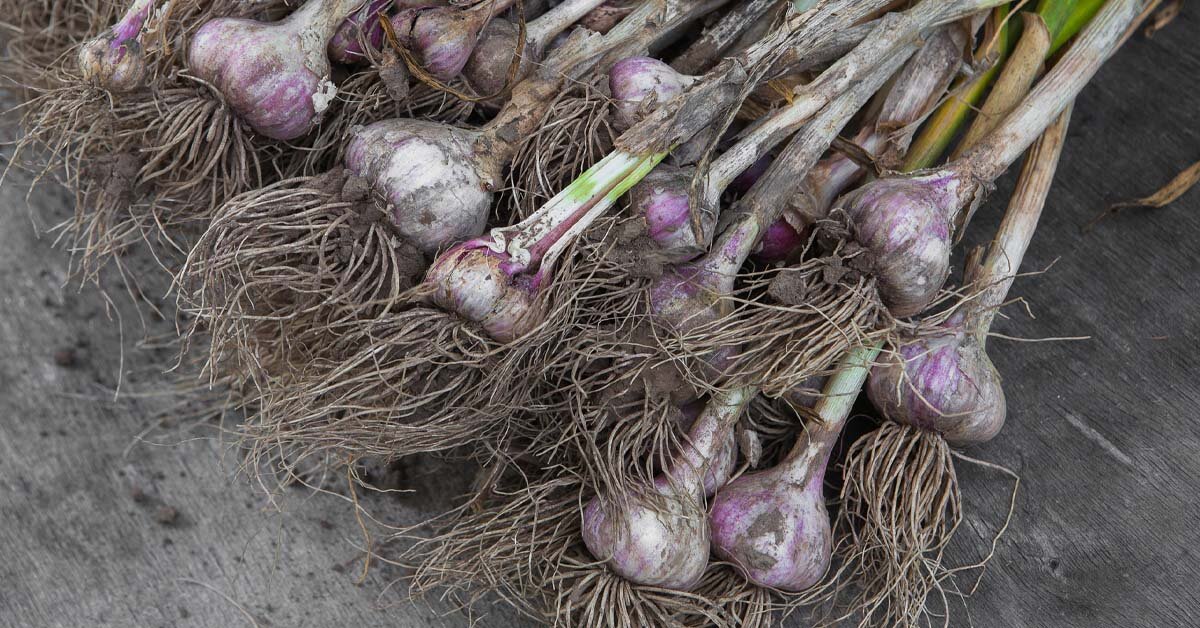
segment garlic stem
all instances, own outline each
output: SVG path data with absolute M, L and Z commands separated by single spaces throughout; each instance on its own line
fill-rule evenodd
M 878 89 L 903 65 L 914 50 L 908 47 L 887 58 L 826 107 L 801 130 L 740 202 L 744 210 L 736 229 L 727 229 L 717 244 L 717 248 L 727 246 L 730 238 L 736 238 L 737 252 L 735 266 L 732 259 L 727 268 L 728 272 L 737 272 L 744 261 L 754 250 L 759 240 L 770 224 L 779 219 L 787 205 L 787 196 L 794 193 L 794 182 L 802 179 L 817 162 L 844 126 Z
M 985 182 L 993 181 L 1018 159 L 1043 131 L 1069 104 L 1122 42 L 1125 32 L 1144 7 L 1147 0 L 1110 0 L 1078 37 L 1076 41 L 1026 97 L 983 142 L 969 150 L 957 163 L 956 169 L 978 181 Z
M 813 481 L 823 481 L 824 473 L 833 447 L 841 433 L 870 371 L 871 366 L 881 352 L 882 344 L 878 343 L 872 346 L 863 346 L 853 349 L 846 354 L 837 370 L 828 380 L 814 409 L 818 419 L 807 424 L 802 436 L 781 464 L 787 466 L 789 478 L 797 485 L 804 486 Z
M 362 5 L 364 0 L 308 0 L 280 22 L 294 24 L 309 32 L 320 35 L 324 39 L 319 46 L 313 45 L 304 47 L 304 52 L 309 55 L 318 54 L 325 56 L 325 44 L 341 24 L 356 10 Z
M 801 13 L 790 12 L 783 23 L 762 40 L 733 59 L 728 59 L 709 72 L 691 89 L 656 110 L 617 139 L 618 148 L 634 154 L 642 154 L 667 150 L 707 129 L 739 101 L 745 88 L 790 48 L 806 51 L 817 48 L 823 39 L 819 35 L 831 29 L 844 28 L 887 4 L 887 0 L 828 0 L 818 10 Z M 857 74 L 845 77 L 846 66 L 857 64 L 857 59 L 848 61 L 850 54 L 824 74 L 824 93 L 798 96 L 809 109 L 805 116 L 800 108 L 795 113 L 802 120 L 810 116 L 849 85 L 868 68 L 855 67 Z M 970 0 L 970 4 L 981 2 L 997 3 L 1001 0 Z M 885 49 L 878 56 L 877 61 L 893 51 Z M 688 115 L 678 115 L 686 109 Z
M 991 58 L 989 67 L 971 77 L 964 77 L 951 86 L 951 96 L 930 117 L 910 147 L 901 168 L 902 173 L 933 167 L 941 157 L 975 109 L 975 105 L 980 101 L 997 76 L 1011 49 L 1010 25 L 1007 19 L 1008 7 L 1001 6 L 995 9 L 985 23 L 983 43 L 973 54 L 975 65 L 988 63 Z
M 558 254 L 621 196 L 665 157 L 666 153 L 638 156 L 617 151 L 595 164 L 528 218 L 512 226 L 491 230 L 492 250 L 505 253 L 511 258 L 512 272 L 525 272 L 540 266 L 542 271 L 548 272 Z
M 685 51 L 675 58 L 671 65 L 679 72 L 685 74 L 696 74 L 704 71 L 705 67 L 714 57 L 714 52 L 720 54 L 733 44 L 746 28 L 764 16 L 772 8 L 777 5 L 776 0 L 750 0 L 734 8 L 723 16 L 717 23 L 705 29 L 701 36 L 691 43 Z
M 1050 45 L 1050 33 L 1044 20 L 1036 14 L 1024 13 L 1023 28 L 1020 39 L 1005 63 L 989 95 L 951 157 L 955 159 L 976 144 L 1004 120 L 1026 94 L 1042 71 Z
M 542 15 L 527 23 L 527 45 L 528 49 L 540 52 L 556 36 L 577 22 L 595 8 L 605 3 L 608 0 L 565 0 Z
M 1069 104 L 1055 122 L 1043 133 L 1030 150 L 1020 174 L 1016 188 L 996 236 L 978 273 L 971 277 L 977 285 L 984 291 L 971 306 L 978 318 L 972 328 L 982 343 L 997 310 L 1004 301 L 1013 283 L 1043 211 L 1066 137 L 1071 108 Z
M 734 425 L 743 413 L 745 408 L 758 392 L 756 388 L 743 386 L 714 396 L 694 422 L 688 434 L 688 441 L 681 449 L 678 457 L 666 474 L 672 481 L 687 485 L 700 485 L 704 476 Z
M 124 44 L 128 41 L 136 38 L 140 35 L 153 8 L 155 0 L 135 0 L 130 6 L 117 24 L 111 27 L 115 37 L 110 45 L 114 49 Z

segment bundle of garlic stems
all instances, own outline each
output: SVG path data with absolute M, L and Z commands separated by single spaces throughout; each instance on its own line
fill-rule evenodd
M 703 471 L 718 462 L 722 433 L 730 430 L 751 389 L 736 386 L 717 393 L 712 417 L 702 416 L 693 427 L 682 455 L 663 465 L 666 473 L 648 485 L 649 491 L 593 499 L 584 511 L 581 535 L 593 556 L 606 562 L 608 569 L 631 582 L 656 587 L 691 589 L 705 581 L 709 531 L 703 524 Z M 724 528 L 713 551 L 734 563 L 749 580 L 778 588 L 804 589 L 816 583 L 829 560 L 816 560 L 829 537 L 820 535 L 800 539 L 771 531 L 785 528 L 782 512 L 803 513 L 812 496 L 798 495 L 785 507 L 734 481 L 734 495 L 724 501 L 719 487 L 712 511 Z M 1019 155 L 1065 106 L 1117 44 L 1141 8 L 1135 3 L 1109 5 L 1025 101 L 977 148 L 966 153 L 973 170 L 982 167 L 992 177 Z M 916 555 L 897 553 L 885 558 L 887 550 L 908 549 L 894 544 L 877 549 L 883 532 L 871 528 L 869 515 L 866 528 L 856 528 L 847 561 L 852 566 L 875 560 L 861 576 L 866 590 L 851 607 L 872 621 L 908 623 L 927 611 L 925 597 L 942 575 L 934 572 L 932 584 L 905 571 L 928 569 L 926 550 L 939 551 L 944 541 L 918 547 Z M 973 408 L 980 399 L 955 390 L 953 382 L 974 381 L 964 376 L 925 397 L 920 389 L 909 395 L 900 384 L 885 388 L 894 391 L 897 399 L 920 400 L 951 398 L 964 404 L 944 413 L 937 409 L 923 415 L 935 414 L 949 422 L 963 419 L 962 407 Z M 1013 218 L 1000 236 L 1005 244 L 990 258 L 989 266 L 1001 257 L 1015 261 L 1032 232 L 1028 221 Z M 831 437 L 813 435 L 801 443 L 778 473 L 790 477 L 797 472 L 790 463 L 797 459 L 824 465 L 822 447 Z M 888 504 L 916 503 L 922 508 L 921 500 L 875 494 L 845 507 L 848 513 L 886 509 Z M 980 424 L 978 434 L 986 438 L 995 434 L 995 407 L 978 407 L 985 420 L 957 423 L 961 426 Z M 937 521 L 905 520 L 904 516 L 930 515 L 929 507 L 922 513 L 903 513 L 889 520 L 897 529 L 922 524 L 936 531 Z M 452 527 L 432 554 L 439 560 L 462 554 L 447 547 L 455 541 L 456 529 Z M 899 483 L 913 476 L 881 478 L 851 477 L 846 484 Z M 1044 141 L 1053 155 L 1060 148 L 1063 130 L 1060 124 Z M 745 537 L 747 526 L 767 520 L 781 524 L 778 528 L 763 525 L 764 535 Z M 979 302 L 984 312 L 999 306 L 995 290 L 988 290 Z M 901 472 L 922 468 L 893 453 Z M 429 562 L 426 576 L 435 581 L 436 566 Z M 759 499 L 739 499 L 742 490 L 753 492 Z M 848 488 L 842 500 L 856 499 L 854 489 Z M 886 178 L 863 189 L 891 185 Z M 807 552 L 800 559 L 793 553 L 798 546 Z M 1039 148 L 1032 159 L 1044 165 Z M 926 425 L 931 431 L 951 428 Z M 1008 286 L 993 275 L 992 283 Z M 922 384 L 930 378 L 914 377 Z M 764 548 L 773 538 L 777 544 Z M 939 499 L 952 499 L 943 493 Z
M 660 152 L 638 159 L 620 151 L 599 163 L 544 207 L 516 226 L 493 230 L 488 236 L 454 247 L 434 261 L 427 279 L 433 303 L 479 326 L 504 345 L 498 349 L 507 357 L 527 355 L 514 347 L 544 346 L 544 334 L 530 334 L 535 330 L 558 329 L 563 307 L 551 308 L 553 292 L 564 285 L 554 277 L 556 259 L 634 183 L 666 155 Z M 720 158 L 704 202 L 711 207 L 728 179 L 758 159 L 764 147 L 775 142 L 856 80 L 861 81 L 876 69 L 871 61 L 902 60 L 915 49 L 921 30 L 970 14 L 964 9 L 932 9 L 925 3 L 910 13 L 890 20 L 885 17 L 861 45 L 796 94 L 792 101 Z M 650 289 L 652 318 L 677 330 L 682 325 L 720 324 L 718 310 L 728 308 L 724 303 L 704 303 L 711 295 L 722 294 L 758 239 L 754 234 L 729 245 L 728 253 L 716 246 L 706 269 L 704 260 L 667 276 Z M 831 340 L 819 350 L 831 360 L 853 338 L 847 338 L 839 321 L 825 319 L 827 325 L 812 336 Z M 781 40 L 804 30 L 787 23 L 765 45 L 751 50 L 751 57 L 770 65 L 775 61 L 768 52 Z M 737 79 L 720 68 L 707 80 L 700 80 L 682 99 Z M 339 404 L 375 393 L 356 381 L 350 388 L 339 386 Z M 852 324 L 862 312 L 869 318 L 872 306 L 842 308 Z M 704 249 L 706 237 L 697 237 L 698 244 L 678 247 L 685 262 L 687 253 Z M 711 347 L 699 355 L 703 363 L 733 347 Z M 368 346 L 355 362 L 373 359 L 376 351 Z M 648 123 L 654 123 L 661 107 L 625 135 Z M 581 369 L 569 360 L 564 367 L 573 376 Z M 705 379 L 708 368 L 692 369 L 694 377 Z M 809 373 L 828 367 L 828 362 L 810 367 Z M 686 233 L 686 226 L 676 224 L 674 231 Z M 761 202 L 764 208 L 776 207 L 779 203 Z M 558 371 L 538 363 L 537 370 Z M 576 340 L 587 337 L 575 332 Z M 567 289 L 580 282 L 569 281 Z
M 595 165 L 537 212 L 517 225 L 494 230 L 482 241 L 456 246 L 433 261 L 429 282 L 438 287 L 434 300 L 487 328 L 498 315 L 504 315 L 502 339 L 508 340 L 512 331 L 534 329 L 545 315 L 534 304 L 539 286 L 548 283 L 557 257 L 575 238 L 613 205 L 617 198 L 648 174 L 678 142 L 694 135 L 703 127 L 716 120 L 751 79 L 737 64 L 713 70 L 707 80 L 701 80 L 626 132 L 620 142 L 631 142 Z M 888 57 L 912 53 L 923 31 L 960 18 L 982 8 L 1001 3 L 996 0 L 979 0 L 952 5 L 924 2 L 906 14 L 889 14 L 857 48 L 834 64 L 811 83 L 799 89 L 767 135 L 786 134 L 793 124 L 804 122 Z M 800 14 L 747 53 L 744 63 L 750 67 L 772 64 L 776 48 L 804 35 L 821 14 L 820 9 Z M 451 280 L 458 274 L 447 269 L 482 265 L 481 257 L 503 261 L 492 262 L 505 277 L 501 285 L 525 287 L 517 290 L 489 290 L 490 294 L 468 299 L 460 294 L 473 288 Z M 698 229 L 698 212 L 692 210 L 690 218 L 697 240 L 702 239 L 702 229 Z M 847 12 L 836 12 L 833 16 L 845 20 Z
M 479 481 L 463 503 L 423 527 L 396 530 L 412 592 L 455 596 L 468 606 L 493 592 L 549 625 L 767 626 L 800 608 L 827 622 L 916 626 L 948 611 L 954 573 L 946 551 L 963 517 L 953 450 L 993 439 L 1005 423 L 1004 391 L 984 344 L 995 313 L 1005 302 L 1046 201 L 1075 97 L 1154 5 L 1153 0 L 745 0 L 304 0 L 53 1 L 31 5 L 0 0 L 15 28 L 0 70 L 18 96 L 23 128 L 13 163 L 74 192 L 77 215 L 59 227 L 91 280 L 132 244 L 143 240 L 174 276 L 184 353 L 200 360 L 209 383 L 234 386 L 246 463 L 266 480 L 288 481 L 314 465 L 354 476 L 355 466 L 427 453 L 480 465 Z M 953 251 L 993 184 L 1024 153 L 1027 161 L 991 247 L 966 259 L 961 286 L 947 286 Z M 842 433 L 863 388 L 881 423 L 861 438 Z
M 548 588 L 558 596 L 588 599 L 606 594 L 607 588 L 590 588 L 587 583 L 619 574 L 641 586 L 622 592 L 615 616 L 631 623 L 649 605 L 666 614 L 665 605 L 681 604 L 687 596 L 660 600 L 641 587 L 699 587 L 704 608 L 722 618 L 732 612 L 707 585 L 736 591 L 740 580 L 709 573 L 707 557 L 706 527 L 697 524 L 704 519 L 701 496 L 712 494 L 710 477 L 727 477 L 730 452 L 727 447 L 739 409 L 755 391 L 736 390 L 730 393 L 738 401 L 709 406 L 721 409 L 719 416 L 702 415 L 692 427 L 693 436 L 704 433 L 709 444 L 704 456 L 710 465 L 698 459 L 680 471 L 677 463 L 664 463 L 667 475 L 651 482 L 654 490 L 648 493 L 636 486 L 636 477 L 617 481 L 593 469 L 604 466 L 603 461 L 581 462 L 579 472 L 593 477 L 583 490 L 603 492 L 587 508 L 581 532 L 564 531 L 562 543 L 567 553 L 545 570 L 556 575 L 540 578 L 532 574 L 517 573 L 510 576 L 515 582 L 498 585 L 515 589 Z M 537 525 L 536 520 L 497 516 L 496 510 L 473 513 L 425 546 L 420 583 L 424 586 L 462 586 L 448 581 L 450 573 L 505 574 L 507 565 L 495 565 L 496 556 L 471 550 L 494 534 L 511 534 L 513 538 L 525 539 L 521 525 Z M 811 167 L 839 129 L 878 84 L 891 75 L 904 58 L 900 56 L 878 70 L 873 77 L 839 99 L 799 134 L 754 189 L 784 191 L 787 183 Z M 709 273 L 715 281 L 731 281 L 766 226 L 778 216 L 781 205 L 765 191 L 746 199 L 745 212 L 737 215 L 714 249 L 714 264 Z M 596 558 L 610 557 L 605 567 L 577 565 L 578 554 L 572 554 L 571 535 L 581 534 Z M 914 96 L 901 86 L 921 85 L 928 61 L 921 58 L 916 65 L 924 71 L 908 73 L 895 87 L 900 103 Z M 625 433 L 620 446 L 629 446 L 629 453 L 607 451 L 614 462 L 638 455 L 636 439 Z M 818 573 L 800 574 L 790 588 L 799 592 L 822 575 L 818 566 Z M 557 536 L 548 539 L 529 537 L 528 542 L 543 556 Z M 521 491 L 514 502 L 496 507 L 502 512 L 520 512 Z M 737 596 L 739 606 L 756 610 L 748 614 L 763 614 L 765 608 Z M 667 547 L 636 545 L 642 541 L 678 538 Z M 536 490 L 538 494 L 551 489 L 562 480 L 550 478 Z M 743 151 L 732 151 L 748 162 L 757 158 Z M 929 96 L 918 91 L 914 100 L 926 102 Z M 663 534 L 645 532 L 651 529 L 663 528 Z M 653 418 L 632 416 L 644 423 Z M 942 75 L 935 63 L 933 75 Z M 692 308 L 704 312 L 704 304 Z

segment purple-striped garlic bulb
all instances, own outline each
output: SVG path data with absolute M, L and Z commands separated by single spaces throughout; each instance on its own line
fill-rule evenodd
M 426 254 L 432 254 L 448 245 L 482 233 L 502 164 L 479 146 L 482 132 L 419 119 L 389 119 L 351 130 L 344 161 L 347 170 L 370 181 L 373 189 L 390 204 L 394 222 L 399 232 Z
M 907 339 L 896 352 L 889 354 L 872 370 L 867 387 L 869 399 L 887 419 L 940 434 L 949 444 L 961 446 L 985 442 L 996 436 L 1005 424 L 1006 402 L 1000 376 L 984 349 L 981 331 L 968 328 L 975 317 L 954 316 L 937 332 Z
M 703 234 L 711 234 L 716 225 L 717 211 L 699 211 L 702 235 L 698 240 L 691 223 L 692 183 L 696 169 L 689 167 L 678 167 L 667 164 L 660 164 L 629 191 L 629 197 L 632 214 L 644 221 L 644 235 L 657 246 L 656 255 L 662 261 L 669 263 L 681 263 L 695 258 L 707 248 L 708 240 Z
M 451 245 L 481 234 L 485 225 L 494 191 L 520 140 L 538 122 L 550 94 L 561 86 L 557 78 L 530 77 L 516 87 L 509 102 L 490 122 L 478 129 L 465 129 L 431 121 L 404 118 L 390 119 L 352 128 L 343 163 L 351 173 L 367 180 L 375 193 L 390 205 L 393 221 L 399 233 L 424 253 L 432 255 Z
M 650 310 L 655 323 L 683 336 L 694 330 L 701 329 L 718 322 L 728 314 L 731 307 L 726 296 L 733 292 L 736 269 L 731 271 L 718 263 L 713 265 L 707 257 L 693 262 L 671 267 L 652 283 L 650 290 Z M 704 375 L 715 377 L 728 366 L 737 347 L 729 346 L 718 349 L 703 357 L 703 363 L 712 370 Z M 681 402 L 690 399 L 694 392 L 689 387 L 672 393 L 672 398 Z
M 464 67 L 462 73 L 468 84 L 479 94 L 488 95 L 499 94 L 506 86 L 511 61 L 519 34 L 517 26 L 508 20 L 498 19 L 492 21 L 484 28 L 472 53 Z M 530 65 L 529 59 L 522 58 L 517 76 L 521 76 L 528 72 Z
M 817 583 L 827 571 L 831 560 L 832 531 L 823 493 L 824 476 L 832 452 L 867 375 L 867 366 L 878 353 L 878 348 L 861 347 L 852 351 L 838 371 L 828 381 L 814 409 L 816 417 L 809 421 L 786 458 L 773 468 L 740 476 L 719 489 L 710 508 L 713 550 L 718 557 L 731 563 L 749 580 L 759 585 L 791 592 L 803 591 Z
M 142 87 L 148 71 L 141 38 L 146 23 L 154 7 L 154 0 L 135 0 L 118 22 L 105 32 L 83 44 L 79 49 L 77 59 L 80 71 L 85 81 L 115 93 L 126 93 Z
M 726 297 L 734 291 L 737 274 L 757 242 L 759 231 L 757 221 L 748 218 L 732 225 L 725 230 L 709 252 L 695 261 L 677 265 L 665 271 L 650 287 L 650 311 L 656 323 L 681 334 L 712 324 L 727 316 L 732 307 L 731 301 Z M 719 373 L 727 366 L 737 348 L 732 345 L 716 350 L 703 361 Z
M 747 389 L 736 389 L 711 400 L 689 432 L 689 439 L 666 471 L 648 487 L 633 494 L 596 496 L 586 506 L 583 513 L 583 540 L 592 556 L 606 563 L 613 572 L 634 583 L 678 590 L 689 590 L 697 585 L 708 564 L 710 548 L 710 532 L 705 510 L 703 478 L 706 471 L 714 462 L 722 445 L 754 392 Z
M 334 62 L 346 65 L 364 64 L 368 62 L 368 52 L 363 46 L 364 41 L 371 50 L 380 50 L 383 44 L 385 35 L 383 27 L 379 21 L 379 16 L 385 14 L 394 5 L 394 0 L 367 0 L 367 2 L 342 23 L 331 38 L 327 47 L 328 56 Z
M 474 50 L 481 33 L 494 16 L 512 6 L 513 0 L 486 0 L 466 9 L 452 6 L 430 8 L 412 12 L 401 12 L 393 23 L 397 28 L 397 35 L 414 53 L 424 70 L 439 80 L 448 81 L 459 75 L 463 70 Z
M 649 286 L 649 313 L 654 324 L 669 332 L 684 337 L 695 332 L 709 330 L 729 314 L 733 306 L 728 296 L 733 293 L 738 272 L 756 243 L 758 230 L 756 221 L 744 220 L 726 229 L 707 254 L 693 261 L 667 267 Z M 699 376 L 706 381 L 717 381 L 732 363 L 739 346 L 735 343 L 715 348 L 697 356 Z M 676 389 L 667 391 L 674 402 L 682 403 L 695 399 L 699 391 L 693 385 L 682 382 Z
M 835 204 L 846 212 L 852 224 L 852 237 L 870 253 L 881 299 L 895 317 L 917 315 L 930 304 L 949 275 L 949 260 L 955 219 L 974 191 L 975 186 L 965 184 L 954 170 L 949 168 L 928 173 L 877 179 L 846 195 Z
M 648 112 L 677 96 L 699 79 L 697 77 L 681 74 L 662 61 L 648 57 L 629 57 L 617 62 L 610 70 L 609 79 L 610 92 L 615 104 L 613 127 L 622 132 L 634 125 Z
M 754 253 L 754 258 L 761 262 L 770 263 L 788 260 L 802 250 L 808 240 L 808 230 L 799 231 L 788 221 L 780 219 L 768 226 Z
M 941 435 L 949 444 L 961 446 L 985 442 L 997 436 L 1006 419 L 1006 401 L 999 373 L 985 351 L 986 336 L 997 309 L 1003 305 L 1037 226 L 1064 143 L 1070 108 L 1066 109 L 1034 145 L 1000 227 L 985 256 L 967 267 L 964 277 L 981 291 L 934 330 L 902 339 L 896 351 L 889 354 L 872 370 L 867 389 L 872 403 L 890 420 Z M 990 151 L 975 154 L 974 159 L 984 159 L 982 168 L 968 157 L 955 163 L 963 172 L 985 172 L 975 180 L 990 180 L 1024 147 L 995 140 L 1008 154 L 997 159 Z M 1119 27 L 1111 26 L 1110 43 L 1117 41 Z M 1041 132 L 1040 128 L 1021 127 L 1024 133 Z
M 197 31 L 190 44 L 188 66 L 192 73 L 216 88 L 239 117 L 260 134 L 276 140 L 292 140 L 307 134 L 320 120 L 336 94 L 336 87 L 330 79 L 331 66 L 326 51 L 329 41 L 346 18 L 362 4 L 362 0 L 309 0 L 284 20 L 270 23 L 238 18 L 220 18 L 209 21 Z
M 832 532 L 823 492 L 825 466 L 839 432 L 810 424 L 800 436 L 796 445 L 785 461 L 770 469 L 740 476 L 719 489 L 713 501 L 710 515 L 714 553 L 721 559 L 731 562 L 750 580 L 758 585 L 793 592 L 805 590 L 815 584 L 827 571 L 831 558 Z
M 514 263 L 507 253 L 495 250 L 493 241 L 485 236 L 456 245 L 437 258 L 428 271 L 426 282 L 435 288 L 430 299 L 438 306 L 480 326 L 494 339 L 500 342 L 511 342 L 526 335 L 543 321 L 543 311 L 538 302 L 542 278 L 541 274 L 525 274 L 522 266 Z
M 572 26 L 591 10 L 604 3 L 604 0 L 565 0 L 526 24 L 526 37 L 524 50 L 518 51 L 519 29 L 513 22 L 501 19 L 492 20 L 483 30 L 462 72 L 463 76 L 476 92 L 486 95 L 500 94 L 505 88 L 514 54 L 520 55 L 520 62 L 514 80 L 519 80 L 530 72 L 534 63 L 541 61 L 555 38 Z
M 654 254 L 660 261 L 677 264 L 691 260 L 708 248 L 718 221 L 722 194 L 740 181 L 748 190 L 772 162 L 767 158 L 760 158 L 759 154 L 770 144 L 770 132 L 762 133 L 770 125 L 765 125 L 745 135 L 740 141 L 710 163 L 705 175 L 697 179 L 695 168 L 661 164 L 629 190 L 630 212 L 644 222 L 643 231 L 647 239 L 657 245 Z M 769 233 L 763 236 L 775 242 L 787 233 Z M 699 235 L 693 228 L 691 220 L 694 212 L 699 220 Z

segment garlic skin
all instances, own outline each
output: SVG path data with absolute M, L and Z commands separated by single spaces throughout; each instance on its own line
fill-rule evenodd
M 807 481 L 790 465 L 784 464 L 767 470 L 743 475 L 718 490 L 710 510 L 713 550 L 718 557 L 733 564 L 750 580 L 758 585 L 790 592 L 802 591 L 816 584 L 827 571 L 831 561 L 832 547 L 832 529 L 822 489 L 823 471 Z
M 687 336 L 691 331 L 719 321 L 725 316 L 730 305 L 723 297 L 733 290 L 733 275 L 724 275 L 700 264 L 701 259 L 696 262 L 667 268 L 650 286 L 650 313 L 655 324 L 682 336 Z M 720 347 L 698 356 L 693 367 L 705 381 L 716 381 L 731 364 L 738 347 L 734 345 Z M 696 399 L 700 391 L 687 382 L 685 374 L 683 384 L 672 390 L 664 390 L 676 404 Z
M 677 265 L 666 271 L 650 285 L 650 313 L 657 323 L 682 335 L 701 327 L 718 321 L 725 317 L 733 307 L 732 300 L 725 297 L 733 293 L 738 272 L 757 239 L 758 225 L 752 221 L 744 221 L 723 233 L 708 253 L 693 262 Z M 728 368 L 738 349 L 737 345 L 727 345 L 713 350 L 702 358 L 705 367 L 713 370 L 706 378 L 715 378 Z
M 521 43 L 520 28 L 510 20 L 494 19 L 484 27 L 462 73 L 467 82 L 480 94 L 491 96 L 502 95 L 509 82 L 517 82 L 531 74 L 535 64 L 546 58 L 547 52 L 571 39 L 565 32 L 577 25 L 603 0 L 565 0 L 549 8 L 535 19 L 525 23 L 525 41 Z M 510 79 L 509 71 L 515 60 L 518 66 Z
M 319 105 L 327 102 L 331 67 L 325 52 L 329 41 L 346 17 L 361 4 L 361 0 L 310 0 L 282 21 L 270 23 L 238 18 L 220 18 L 209 21 L 197 31 L 190 43 L 187 65 L 193 74 L 215 87 L 241 119 L 262 135 L 277 140 L 294 140 L 306 134 L 319 123 L 325 108 Z
M 797 224 L 804 224 L 787 215 L 792 211 L 790 206 L 784 208 L 784 215 L 777 219 L 767 228 L 752 254 L 755 260 L 762 263 L 771 263 L 783 261 L 801 253 L 806 242 L 810 230 L 806 227 L 802 229 L 797 228 Z M 775 157 L 766 153 L 731 181 L 728 190 L 739 195 L 746 195 L 770 167 Z
M 756 260 L 765 263 L 772 263 L 786 260 L 802 251 L 807 239 L 805 234 L 798 231 L 787 221 L 781 218 L 768 226 L 753 255 Z
M 421 12 L 413 23 L 409 36 L 410 44 L 427 72 L 442 81 L 447 81 L 459 75 L 470 58 L 480 34 L 492 17 L 491 6 L 486 2 L 466 10 L 455 7 L 437 7 Z
M 84 81 L 118 94 L 135 91 L 143 86 L 148 72 L 147 63 L 140 38 L 145 24 L 153 8 L 153 2 L 146 0 L 137 0 L 115 25 L 105 33 L 83 44 L 76 53 L 78 66 Z
M 718 320 L 724 313 L 720 308 L 722 295 L 733 291 L 733 276 L 715 272 L 698 263 L 679 265 L 663 273 L 650 287 L 650 309 L 657 321 L 676 331 L 685 333 L 689 329 Z
M 718 489 L 726 484 L 736 470 L 737 466 L 738 447 L 737 436 L 734 431 L 730 430 L 707 469 L 703 478 L 703 493 L 705 497 L 711 497 Z M 705 404 L 698 402 L 684 404 L 680 409 L 680 419 L 678 423 L 682 432 L 687 433 L 694 426 Z
M 511 59 L 517 44 L 519 34 L 517 26 L 508 20 L 496 19 L 487 24 L 462 71 L 463 76 L 471 87 L 478 93 L 484 95 L 498 95 L 506 86 Z M 527 50 L 521 59 L 515 80 L 527 75 L 532 67 L 532 60 Z
M 496 173 L 490 173 L 477 157 L 475 145 L 478 133 L 430 121 L 411 119 L 389 119 L 351 130 L 343 164 L 352 172 L 369 180 L 373 189 L 391 203 L 394 222 L 399 232 L 423 252 L 431 255 L 451 244 L 483 233 L 492 198 L 491 187 Z
M 617 574 L 634 583 L 680 590 L 690 590 L 698 584 L 708 564 L 711 538 L 704 500 L 704 476 L 712 466 L 721 464 L 720 457 L 736 422 L 755 391 L 745 388 L 723 393 L 711 399 L 693 423 L 686 441 L 674 456 L 668 469 L 643 490 L 610 498 L 593 497 L 584 509 L 582 535 L 586 546 L 593 557 L 604 562 Z
M 696 261 L 678 265 L 664 273 L 650 287 L 650 310 L 657 320 L 678 331 L 684 331 L 715 320 L 727 314 L 726 310 L 732 307 L 724 297 L 733 292 L 737 275 L 747 252 L 757 240 L 757 225 L 745 223 L 726 230 L 706 255 Z
M 582 535 L 586 546 L 592 556 L 607 563 L 610 569 L 626 579 L 639 584 L 686 591 L 697 586 L 708 563 L 710 535 L 698 487 L 673 486 L 666 478 L 658 478 L 647 495 L 626 496 L 620 505 L 606 505 L 599 499 L 594 497 L 584 510 Z
M 941 434 L 951 445 L 963 446 L 985 442 L 996 436 L 1005 424 L 1006 404 L 1000 376 L 975 335 L 960 328 L 951 328 L 945 334 L 911 339 L 873 368 L 867 383 L 868 396 L 877 409 L 886 417 L 896 422 Z
M 769 263 L 785 260 L 800 255 L 807 244 L 812 231 L 811 226 L 825 217 L 839 195 L 863 175 L 864 170 L 851 160 L 839 153 L 818 162 L 808 173 L 801 188 L 796 192 L 784 210 L 783 216 L 770 226 L 759 249 L 754 256 L 759 261 Z
M 880 352 L 879 346 L 855 348 L 845 355 L 837 371 L 825 381 L 820 397 L 789 453 L 774 468 L 740 476 L 718 491 L 712 501 L 710 516 L 714 554 L 733 564 L 748 580 L 760 585 L 790 592 L 803 591 L 818 583 L 828 570 L 832 552 L 832 528 L 824 497 L 824 480 L 829 461 L 868 373 L 867 369 Z M 815 385 L 817 380 L 809 379 L 804 386 Z
M 667 64 L 654 58 L 637 56 L 623 59 L 614 64 L 610 71 L 609 80 L 610 92 L 615 103 L 613 126 L 619 132 L 625 131 L 643 118 L 645 113 L 670 100 L 691 86 L 699 78 L 678 73 Z
M 384 40 L 384 31 L 378 20 L 378 16 L 385 13 L 393 4 L 393 0 L 369 0 L 366 4 L 342 23 L 329 41 L 327 48 L 328 57 L 334 62 L 345 65 L 360 65 L 368 63 L 368 56 L 360 41 L 360 33 L 372 50 L 381 50 Z
M 922 175 L 877 179 L 844 196 L 834 205 L 843 209 L 851 220 L 854 239 L 872 254 L 880 296 L 893 315 L 899 317 L 913 316 L 923 311 L 935 297 L 949 275 L 950 267 L 949 258 L 952 244 L 953 218 L 962 204 L 959 196 L 962 189 L 958 176 L 950 172 L 936 172 Z
M 134 91 L 142 87 L 147 75 L 147 64 L 140 43 L 136 40 L 130 40 L 119 44 L 113 39 L 106 37 L 89 41 L 79 49 L 78 58 L 79 67 L 85 81 L 104 88 L 114 93 L 126 93 Z
M 507 255 L 491 250 L 488 239 L 478 239 L 460 244 L 438 257 L 428 271 L 425 282 L 435 289 L 430 299 L 437 305 L 481 326 L 491 337 L 500 342 L 510 342 L 526 335 L 542 322 L 543 313 L 537 301 L 538 280 L 511 272 Z
M 677 167 L 666 164 L 660 164 L 629 191 L 632 214 L 644 220 L 646 237 L 658 245 L 661 260 L 671 263 L 682 263 L 695 258 L 707 248 L 708 242 L 698 242 L 691 225 L 691 192 L 694 169 Z M 715 226 L 717 217 L 714 212 L 700 212 L 701 226 L 704 234 L 711 234 Z

